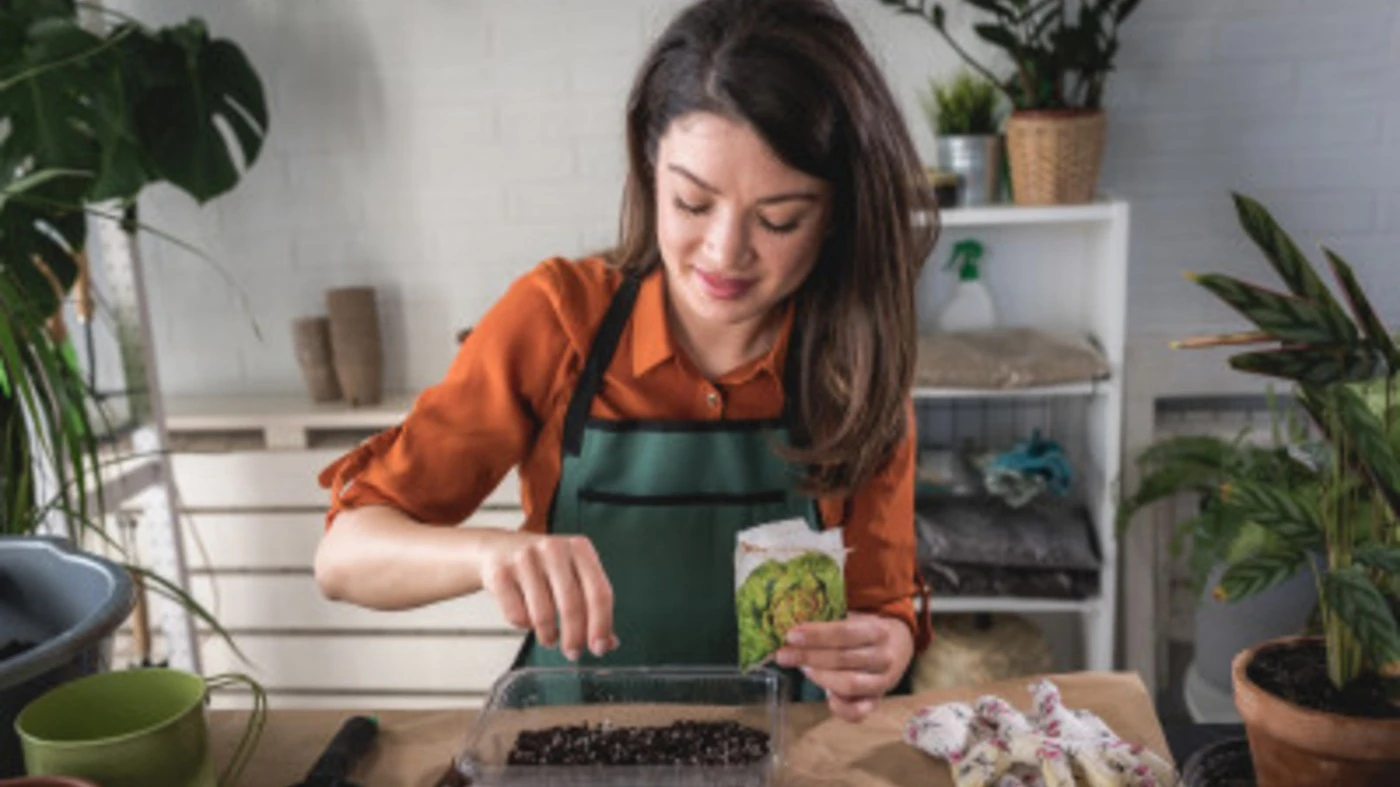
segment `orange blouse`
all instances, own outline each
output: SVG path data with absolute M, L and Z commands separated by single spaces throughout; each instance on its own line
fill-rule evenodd
M 518 279 L 471 331 L 443 380 L 422 393 L 403 423 L 374 437 L 321 472 L 320 483 L 333 491 L 326 526 L 344 509 L 368 505 L 390 505 L 426 524 L 454 525 L 467 519 L 512 467 L 519 466 L 526 531 L 545 532 L 552 498 L 560 476 L 562 427 L 568 404 L 596 329 L 621 281 L 621 273 L 598 258 L 573 262 L 553 258 Z M 592 417 L 603 419 L 767 419 L 780 417 L 783 406 L 782 372 L 792 314 L 769 352 L 712 382 L 701 375 L 674 341 L 667 318 L 664 280 L 659 269 L 643 280 L 634 310 L 592 409 Z M 843 526 L 848 553 L 846 573 L 850 609 L 899 617 L 915 628 L 916 553 L 913 511 L 916 439 L 913 428 L 885 467 L 850 498 L 820 500 L 824 522 Z

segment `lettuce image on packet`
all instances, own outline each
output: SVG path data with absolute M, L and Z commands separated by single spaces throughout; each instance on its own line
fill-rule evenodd
M 783 642 L 789 629 L 801 623 L 839 620 L 846 616 L 847 606 L 844 570 L 846 551 L 839 528 L 816 532 L 802 519 L 789 519 L 752 528 L 738 533 L 735 557 L 735 592 L 739 647 L 739 667 L 746 671 L 767 663 Z

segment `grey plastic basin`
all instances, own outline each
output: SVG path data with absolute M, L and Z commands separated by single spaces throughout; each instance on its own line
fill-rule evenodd
M 0 661 L 0 777 L 19 775 L 23 769 L 14 719 L 27 703 L 57 685 L 105 668 L 104 642 L 129 614 L 134 604 L 133 584 L 126 569 L 110 561 L 72 548 L 67 542 L 56 538 L 0 536 L 0 648 L 11 642 L 36 643 L 33 648 Z

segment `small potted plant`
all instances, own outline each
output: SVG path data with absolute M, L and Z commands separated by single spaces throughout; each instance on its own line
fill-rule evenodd
M 1236 656 L 1233 665 L 1235 703 L 1246 726 L 1258 781 L 1262 787 L 1400 784 L 1400 628 L 1395 615 L 1400 599 L 1400 353 L 1347 264 L 1339 255 L 1323 249 L 1349 313 L 1293 242 L 1262 205 L 1247 197 L 1235 196 L 1240 223 L 1288 287 L 1285 294 L 1216 274 L 1191 277 L 1257 326 L 1254 331 L 1186 340 L 1181 346 L 1263 345 L 1229 359 L 1233 369 L 1292 381 L 1296 400 L 1308 413 L 1328 449 L 1307 458 L 1322 480 L 1316 487 L 1278 489 L 1244 480 L 1221 489 L 1224 499 L 1277 536 L 1277 546 L 1228 566 L 1215 591 L 1218 598 L 1243 598 L 1310 564 L 1307 555 L 1315 550 L 1326 558 L 1316 572 L 1323 638 L 1294 637 L 1262 642 Z
M 1097 0 L 1075 4 L 1065 0 L 967 0 L 968 4 L 990 15 L 992 20 L 973 26 L 977 37 L 1008 54 L 1013 67 L 1011 77 L 1003 79 L 971 55 L 947 30 L 945 6 L 920 0 L 878 0 L 902 13 L 918 16 L 933 26 L 963 60 L 1000 87 L 1014 107 L 1005 128 L 1014 202 L 1025 205 L 1068 204 L 1091 202 L 1096 192 L 1106 136 L 1107 121 L 1102 106 L 1104 87 L 1118 51 L 1118 28 L 1136 8 L 1141 0 Z
M 921 97 L 925 113 L 936 138 L 939 170 L 957 175 L 961 186 L 958 204 L 962 206 L 985 205 L 1000 202 L 1003 164 L 999 109 L 1000 92 L 995 83 L 964 69 L 945 83 L 930 79 L 929 91 Z

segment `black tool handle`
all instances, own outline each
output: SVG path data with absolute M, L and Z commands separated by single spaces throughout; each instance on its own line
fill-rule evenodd
M 300 787 L 331 787 L 344 784 L 354 766 L 367 752 L 377 735 L 379 727 L 376 720 L 363 716 L 355 716 L 345 722 L 310 771 Z

